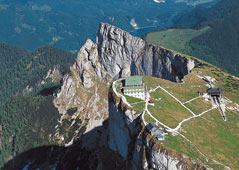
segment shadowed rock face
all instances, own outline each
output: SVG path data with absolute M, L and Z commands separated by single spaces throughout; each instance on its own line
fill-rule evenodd
M 180 81 L 184 75 L 188 74 L 195 65 L 194 61 L 186 58 L 185 57 L 163 48 L 149 44 L 145 41 L 140 38 L 134 37 L 128 33 L 114 26 L 108 25 L 110 24 L 101 23 L 100 28 L 97 35 L 97 41 L 99 58 L 101 63 L 109 74 L 114 78 L 124 77 L 132 75 L 145 75 L 158 77 L 173 81 Z

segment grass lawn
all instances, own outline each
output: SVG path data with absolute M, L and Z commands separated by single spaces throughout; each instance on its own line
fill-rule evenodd
M 163 143 L 163 144 L 165 147 L 175 151 L 178 153 L 180 153 L 189 156 L 189 157 L 194 159 L 198 159 L 203 162 L 207 162 L 206 161 L 205 157 L 198 152 L 198 150 L 185 139 L 178 135 L 179 136 L 172 136 L 170 133 L 168 136 Z M 220 165 L 216 165 L 214 162 L 210 161 L 207 164 L 211 167 L 215 169 L 216 170 L 224 170 L 224 167 Z
M 203 116 L 210 121 L 203 120 L 205 119 L 199 118 L 193 119 L 183 125 L 183 129 L 187 132 L 183 134 L 190 140 L 199 148 L 201 152 L 208 156 L 206 157 L 212 158 L 224 164 L 229 166 L 233 169 L 239 169 L 239 161 L 238 157 L 239 153 L 239 112 L 227 112 L 228 121 L 226 122 L 223 121 L 220 114 L 217 109 L 215 109 L 207 113 Z
M 146 40 L 147 42 L 167 48 L 182 52 L 187 48 L 186 44 L 193 38 L 209 30 L 209 26 L 204 28 L 200 30 L 186 29 L 167 29 L 169 30 L 151 32 L 146 35 Z
M 178 124 L 181 121 L 188 117 L 192 116 L 190 112 L 183 107 L 174 99 L 161 89 L 157 89 L 155 92 L 151 93 L 151 96 L 155 99 L 161 98 L 161 100 L 160 101 L 156 101 L 154 102 L 155 106 L 150 106 L 149 104 L 148 108 L 152 115 L 158 119 L 160 121 L 168 126 L 172 128 L 175 128 Z
M 198 98 L 190 102 L 185 104 L 185 106 L 189 108 L 191 110 L 196 114 L 199 114 L 205 111 L 210 109 L 211 107 L 212 109 L 212 106 L 210 102 L 209 101 L 205 101 L 205 99 L 203 98 Z
M 145 113 L 144 118 L 147 123 L 152 123 L 150 122 L 155 123 L 156 123 L 156 121 L 150 117 L 147 113 Z
M 208 120 L 200 118 L 193 119 L 183 124 L 183 128 L 186 133 L 182 133 L 197 146 L 203 154 L 210 158 L 214 159 L 230 167 L 234 170 L 239 169 L 239 116 L 239 112 L 235 111 L 226 111 L 227 118 L 227 122 L 224 122 L 218 110 L 215 109 L 202 116 Z M 193 78 L 194 71 L 200 73 L 198 74 L 214 77 L 217 81 L 214 88 L 221 87 L 223 90 L 223 95 L 227 97 L 235 103 L 239 103 L 239 80 L 231 76 L 228 76 L 228 74 L 222 70 L 216 67 L 211 65 L 207 65 L 200 68 L 195 68 L 193 73 L 190 74 L 185 77 L 185 84 L 193 84 L 197 85 L 202 80 L 197 80 L 197 77 Z M 191 103 L 185 104 L 190 108 L 197 114 L 198 113 L 210 106 L 200 102 L 201 101 L 197 99 Z M 188 149 L 183 149 L 187 146 L 180 144 L 177 148 L 169 143 L 166 142 L 165 146 L 166 145 L 172 149 L 189 156 L 193 156 L 192 151 Z M 204 163 L 215 169 L 220 170 L 224 169 L 222 166 L 218 165 L 211 161 L 206 162 L 201 159 Z M 176 138 L 177 142 L 181 139 Z M 196 110 L 200 110 L 197 113 Z
M 152 89 L 158 86 L 159 85 L 163 87 L 167 90 L 182 102 L 185 102 L 192 99 L 193 98 L 198 97 L 198 91 L 205 91 L 209 88 L 206 86 L 206 82 L 196 76 L 197 74 L 196 72 L 192 72 L 184 77 L 184 82 L 182 83 L 177 83 L 162 79 L 151 77 L 146 77 L 148 76 L 143 77 L 144 82 L 147 84 L 148 89 Z
M 133 107 L 140 111 L 144 111 L 145 106 L 145 102 L 139 102 L 141 103 L 133 104 L 132 105 Z
M 128 103 L 132 104 L 135 103 L 140 102 L 144 102 L 142 101 L 144 100 L 133 97 L 125 95 L 124 95 Z
M 145 101 L 144 100 L 129 96 L 125 95 L 124 95 L 128 103 L 137 110 L 140 111 L 144 111 L 145 105 Z
M 117 92 L 121 94 L 122 94 L 121 87 L 119 85 L 116 89 Z

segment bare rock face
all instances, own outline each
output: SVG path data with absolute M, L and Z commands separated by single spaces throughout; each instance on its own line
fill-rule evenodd
M 63 77 L 63 76 L 60 71 L 60 65 L 58 65 L 54 67 L 53 68 L 48 70 L 46 77 L 41 81 L 41 84 L 45 84 L 48 78 L 51 78 L 52 80 L 52 82 L 59 82 Z
M 119 97 L 112 91 L 110 94 L 109 103 L 109 125 L 108 144 L 109 148 L 118 153 L 119 153 L 126 162 L 127 169 L 138 169 L 138 170 L 142 169 L 142 147 L 141 149 L 142 141 L 142 137 L 140 134 L 141 130 L 142 132 L 141 119 L 141 113 L 138 111 L 136 111 L 124 104 L 122 99 Z
M 174 81 L 180 81 L 184 75 L 188 74 L 195 65 L 194 60 L 188 59 L 185 57 L 163 48 L 149 44 L 145 41 L 140 38 L 134 37 L 128 33 L 114 26 L 108 25 L 110 24 L 101 23 L 97 38 L 98 52 L 100 56 L 100 61 L 109 74 L 115 79 L 121 77 L 132 75 L 145 75 L 158 77 Z
M 105 81 L 109 78 L 107 73 L 98 61 L 98 54 L 96 46 L 97 45 L 90 40 L 87 40 L 86 42 L 80 50 L 77 58 L 74 64 L 70 69 L 70 73 L 66 74 L 63 79 L 63 84 L 60 91 L 57 95 L 54 101 L 55 106 L 56 106 L 61 114 L 62 115 L 57 128 L 57 136 L 61 142 L 67 145 L 71 144 L 75 138 L 80 137 L 76 135 L 71 136 L 72 140 L 65 142 L 64 134 L 61 134 L 61 127 L 65 127 L 64 122 L 68 121 L 70 126 L 69 128 L 78 129 L 73 133 L 78 134 L 79 131 L 83 131 L 86 133 L 99 126 L 102 126 L 104 120 L 108 118 L 108 91 L 109 85 L 107 84 L 111 81 Z M 75 113 L 68 115 L 68 109 L 76 108 Z M 82 122 L 77 124 L 76 122 Z M 96 139 L 91 139 L 92 141 Z
M 73 67 L 79 74 L 82 81 L 84 87 L 86 88 L 90 88 L 94 86 L 94 84 L 93 80 L 98 78 L 101 80 L 107 76 L 107 72 L 105 70 L 99 62 L 97 46 L 95 43 L 93 43 L 89 38 L 84 45 L 80 50 L 78 54 L 78 56 L 74 65 L 73 66 Z

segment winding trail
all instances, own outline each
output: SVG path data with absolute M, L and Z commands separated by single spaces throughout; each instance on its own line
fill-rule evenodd
M 172 132 L 177 132 L 181 127 L 183 123 L 190 120 L 194 118 L 200 117 L 206 113 L 218 107 L 213 106 L 215 107 L 213 107 L 210 109 L 201 113 L 201 114 L 190 117 L 185 119 L 178 124 L 178 126 L 174 129 L 172 129 Z

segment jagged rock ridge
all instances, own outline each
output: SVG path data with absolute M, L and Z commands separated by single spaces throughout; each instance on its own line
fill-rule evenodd
M 194 61 L 168 50 L 161 47 L 150 44 L 140 38 L 134 37 L 128 33 L 114 26 L 105 23 L 101 23 L 100 28 L 97 35 L 97 41 L 99 57 L 101 63 L 109 74 L 114 78 L 124 77 L 131 75 L 145 75 L 158 77 L 174 81 L 180 81 L 184 75 L 188 74 L 195 65 Z

